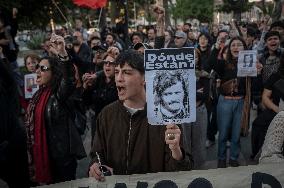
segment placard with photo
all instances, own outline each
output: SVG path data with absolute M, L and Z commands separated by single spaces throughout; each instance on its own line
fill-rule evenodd
M 256 77 L 257 75 L 257 69 L 256 65 L 257 59 L 257 51 L 255 50 L 243 50 L 245 51 L 240 51 L 238 57 L 238 69 L 237 76 L 240 77 Z
M 194 48 L 182 48 L 180 49 L 149 49 L 145 50 L 145 70 L 146 90 L 147 112 L 147 116 L 149 124 L 154 125 L 163 125 L 171 123 L 177 124 L 194 122 L 196 118 L 196 86 L 195 67 Z
M 27 99 L 32 98 L 32 97 L 34 94 L 39 88 L 40 87 L 36 84 L 37 74 L 28 74 L 24 76 L 24 80 L 25 82 L 24 84 L 25 88 L 24 86 L 25 92 L 25 98 Z

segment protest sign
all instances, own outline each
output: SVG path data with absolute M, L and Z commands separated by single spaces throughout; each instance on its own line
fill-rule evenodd
M 32 97 L 34 94 L 39 88 L 40 87 L 36 84 L 36 80 L 37 76 L 36 74 L 28 74 L 24 76 L 24 81 L 25 97 L 27 99 L 32 98 Z
M 182 48 L 180 49 L 149 49 L 145 50 L 145 70 L 146 90 L 147 114 L 148 122 L 152 125 L 164 125 L 170 123 L 177 123 L 175 124 L 195 122 L 196 116 L 196 88 L 195 65 L 194 48 Z
M 238 69 L 237 76 L 240 77 L 256 77 L 257 75 L 257 70 L 256 66 L 257 58 L 257 51 L 255 50 L 243 50 L 245 51 L 240 51 L 238 57 Z

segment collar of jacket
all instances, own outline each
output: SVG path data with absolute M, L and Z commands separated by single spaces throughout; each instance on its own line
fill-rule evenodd
M 145 103 L 144 108 L 143 110 L 139 110 L 132 115 L 133 116 L 135 116 L 143 114 L 147 115 L 147 103 Z M 119 101 L 119 106 L 120 110 L 126 111 L 125 112 L 129 115 L 127 116 L 131 116 L 131 114 L 123 104 L 123 101 L 119 100 L 118 103 Z

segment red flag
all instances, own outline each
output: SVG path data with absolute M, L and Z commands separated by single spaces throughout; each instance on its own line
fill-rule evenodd
M 105 7 L 107 2 L 107 0 L 73 0 L 73 3 L 79 6 L 84 7 L 95 9 Z

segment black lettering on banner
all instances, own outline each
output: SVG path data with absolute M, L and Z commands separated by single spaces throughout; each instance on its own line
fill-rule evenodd
M 148 182 L 142 182 L 138 181 L 137 184 L 136 188 L 147 188 L 148 186 Z
M 150 49 L 145 51 L 145 69 L 146 71 L 155 70 L 165 70 L 186 69 L 193 69 L 195 68 L 194 49 L 195 48 L 182 48 L 180 49 L 159 49 L 161 50 L 154 49 Z
M 114 188 L 127 188 L 126 184 L 124 183 L 116 183 Z
M 155 184 L 153 188 L 178 188 L 178 187 L 175 182 L 174 182 L 170 180 L 161 180 L 163 181 L 159 181 L 159 182 Z
M 188 188 L 213 188 L 213 184 L 212 186 L 211 182 L 204 178 L 197 178 L 193 180 L 188 186 Z
M 251 188 L 262 188 L 262 184 L 266 184 L 270 186 L 272 187 L 270 188 L 282 188 L 282 187 L 279 181 L 273 176 L 269 174 L 258 172 L 252 174 L 252 179 Z

